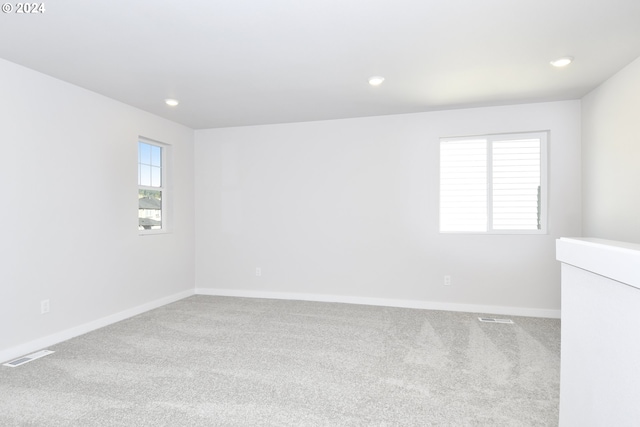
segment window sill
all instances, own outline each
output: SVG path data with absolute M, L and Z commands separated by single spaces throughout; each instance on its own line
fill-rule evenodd
M 170 234 L 169 230 L 163 229 L 161 230 L 139 230 L 138 235 L 141 236 L 146 236 L 163 235 Z

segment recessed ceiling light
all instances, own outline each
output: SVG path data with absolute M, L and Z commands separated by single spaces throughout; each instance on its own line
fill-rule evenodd
M 552 61 L 549 63 L 555 67 L 564 67 L 568 65 L 572 62 L 574 58 L 569 56 L 565 56 L 567 57 L 562 57 Z
M 370 85 L 375 86 L 379 86 L 385 80 L 384 77 L 380 76 L 372 76 L 374 77 L 370 77 L 368 81 Z
M 177 106 L 179 103 L 179 101 L 175 99 L 165 99 L 165 103 L 170 106 Z

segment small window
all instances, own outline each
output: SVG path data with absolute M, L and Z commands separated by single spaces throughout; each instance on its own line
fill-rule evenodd
M 165 187 L 164 148 L 160 145 L 140 140 L 138 144 L 138 216 L 139 230 L 143 231 L 148 230 L 163 230 L 165 227 L 163 221 L 163 215 L 165 203 Z
M 547 132 L 542 132 L 505 135 L 496 135 L 462 138 L 444 138 L 440 140 L 440 232 L 499 233 L 546 233 L 546 168 Z

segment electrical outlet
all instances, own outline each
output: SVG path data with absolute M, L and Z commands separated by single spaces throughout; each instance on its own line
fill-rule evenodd
M 50 309 L 50 303 L 48 299 L 41 301 L 41 314 L 44 314 L 49 313 Z
M 255 275 L 257 276 L 261 276 L 261 269 L 260 267 L 256 267 Z
M 444 278 L 444 285 L 446 286 L 450 286 L 451 284 L 451 276 L 449 275 L 445 275 Z

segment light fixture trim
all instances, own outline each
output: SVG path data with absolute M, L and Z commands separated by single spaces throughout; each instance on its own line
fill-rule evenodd
M 571 56 L 565 56 L 556 59 L 550 62 L 551 65 L 555 67 L 561 68 L 567 66 L 573 62 L 574 58 Z
M 370 85 L 374 86 L 378 86 L 382 84 L 384 82 L 385 78 L 381 76 L 371 76 L 368 81 Z
M 175 107 L 176 106 L 180 103 L 179 102 L 178 100 L 169 98 L 170 99 L 165 99 L 165 103 L 169 106 Z

